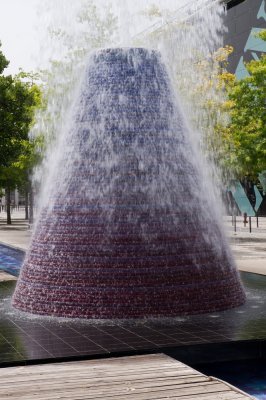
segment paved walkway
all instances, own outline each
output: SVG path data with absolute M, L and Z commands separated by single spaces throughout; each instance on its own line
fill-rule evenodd
M 258 217 L 258 228 L 256 218 L 251 218 L 251 233 L 249 225 L 244 226 L 243 217 L 237 217 L 236 226 L 236 232 L 231 218 L 226 217 L 225 222 L 227 233 L 229 237 L 231 245 L 239 270 L 266 275 L 266 217 Z
M 243 271 L 253 272 L 266 275 L 266 217 L 260 217 L 258 221 L 258 228 L 256 218 L 252 218 L 251 222 L 251 234 L 249 231 L 249 224 L 245 228 L 243 222 L 243 217 L 237 217 L 236 228 L 232 225 L 232 218 L 227 216 L 224 220 L 226 229 L 237 264 L 238 268 Z M 2 212 L 0 214 L 0 243 L 25 250 L 28 248 L 31 236 L 31 231 L 28 222 L 24 220 L 24 215 L 23 211 L 14 211 L 12 215 L 13 221 L 11 226 L 6 226 L 6 214 Z
M 31 232 L 29 229 L 29 223 L 25 220 L 24 211 L 13 211 L 12 216 L 12 224 L 7 226 L 6 221 L 6 213 L 0 211 L 0 243 L 1 243 L 17 248 L 24 250 L 28 248 L 31 236 Z

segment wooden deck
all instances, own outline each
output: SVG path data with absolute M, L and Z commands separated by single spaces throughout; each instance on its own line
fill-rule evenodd
M 84 400 L 96 399 L 119 400 L 150 400 L 154 399 L 161 400 L 165 399 L 188 400 L 237 400 L 253 398 L 240 392 L 224 383 L 203 375 L 197 371 L 163 354 L 149 355 L 76 362 L 60 363 L 32 366 L 4 368 L 0 370 L 0 399 L 39 400 L 55 399 Z

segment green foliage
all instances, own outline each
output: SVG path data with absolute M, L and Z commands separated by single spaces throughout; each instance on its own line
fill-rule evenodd
M 4 55 L 0 49 L 0 73 L 1 75 L 2 73 L 7 66 L 8 66 L 9 62 Z M 1 40 L 0 42 L 0 47 L 1 49 Z
M 22 81 L 19 76 L 14 76 L 16 77 L 0 75 L 0 167 L 9 167 L 20 155 L 24 148 L 22 142 L 28 139 L 28 133 L 33 120 L 35 107 L 40 103 L 40 91 L 36 85 L 31 83 Z
M 112 43 L 117 30 L 117 19 L 113 14 L 107 2 L 104 13 L 101 10 L 96 1 L 90 0 L 91 1 L 84 0 L 72 16 L 75 20 L 75 32 L 69 26 L 57 24 L 58 28 L 54 30 L 54 25 L 48 29 L 50 37 L 53 43 L 60 49 L 59 53 L 53 53 L 50 58 L 48 69 L 40 71 L 40 76 L 43 88 L 43 105 L 37 114 L 36 118 L 37 122 L 33 130 L 33 134 L 44 138 L 43 149 L 46 149 L 46 156 L 50 153 L 54 146 L 54 142 L 64 123 L 65 119 L 65 114 L 69 112 L 73 99 L 73 92 L 77 86 L 85 64 L 87 56 L 90 52 L 96 49 L 107 46 Z
M 103 47 L 109 42 L 113 35 L 116 29 L 117 21 L 117 17 L 115 17 L 111 11 L 110 7 L 106 7 L 104 16 L 103 17 L 94 2 L 85 2 L 79 13 L 77 17 L 78 23 L 83 24 L 83 33 L 80 37 L 80 46 L 81 50 L 84 50 Z
M 18 75 L 14 76 L 9 75 L 5 76 L 3 72 L 8 63 L 3 54 L 0 51 L 0 71 L 3 71 L 0 75 L 0 186 L 6 188 L 14 188 L 23 184 L 27 178 L 27 171 L 36 161 L 37 156 L 35 153 L 36 146 L 35 142 L 30 141 L 28 135 L 33 122 L 35 110 L 41 103 L 41 93 L 39 88 L 34 82 L 34 76 L 21 71 Z
M 227 89 L 229 100 L 228 104 L 231 120 L 227 127 L 223 130 L 224 140 L 224 145 L 229 156 L 228 161 L 229 166 L 234 169 L 235 173 L 240 177 L 249 176 L 253 178 L 257 176 L 259 172 L 266 169 L 266 56 L 262 55 L 258 61 L 253 60 L 245 65 L 250 75 L 245 78 L 240 80 L 235 80 L 233 84 L 227 85 Z M 266 30 L 259 34 L 262 39 L 266 40 Z

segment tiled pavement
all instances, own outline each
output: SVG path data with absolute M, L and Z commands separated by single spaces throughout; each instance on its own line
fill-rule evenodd
M 233 347 L 237 347 L 238 357 L 244 357 L 245 352 L 249 352 L 248 356 L 252 357 L 254 352 L 265 351 L 266 335 L 266 276 L 243 272 L 242 277 L 245 286 L 248 299 L 245 305 L 228 311 L 170 319 L 132 321 L 101 321 L 75 320 L 34 316 L 21 313 L 13 309 L 10 304 L 15 282 L 0 282 L 0 366 L 9 365 L 15 363 L 49 361 L 72 358 L 95 358 L 113 355 L 139 354 L 145 352 L 163 351 L 170 354 L 176 353 L 178 358 L 186 362 L 193 357 L 202 360 L 206 356 L 210 361 L 212 357 L 219 358 L 228 357 L 230 352 L 235 351 Z M 0 268 L 17 276 L 24 255 L 22 251 L 0 245 Z M 238 344 L 242 344 L 239 350 Z
M 245 284 L 248 299 L 245 305 L 228 311 L 170 319 L 151 320 L 105 321 L 90 321 L 86 320 L 43 317 L 28 315 L 12 309 L 10 302 L 15 282 L 0 282 L 1 307 L 0 312 L 0 365 L 6 365 L 14 363 L 46 360 L 76 358 L 91 358 L 114 355 L 139 354 L 145 352 L 163 351 L 170 354 L 179 350 L 181 359 L 186 360 L 185 352 L 190 353 L 195 346 L 202 346 L 205 352 L 212 346 L 222 344 L 224 352 L 225 345 L 244 343 L 243 349 L 248 348 L 253 340 L 265 342 L 266 336 L 266 311 L 265 307 L 266 293 L 266 277 L 243 272 L 242 277 Z

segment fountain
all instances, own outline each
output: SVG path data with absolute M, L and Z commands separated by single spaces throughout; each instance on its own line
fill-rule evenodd
M 61 154 L 54 169 L 53 179 L 47 188 L 49 201 L 43 207 L 13 297 L 13 306 L 23 311 L 39 314 L 68 317 L 95 318 L 126 318 L 163 317 L 210 312 L 234 307 L 244 303 L 245 297 L 241 283 L 214 208 L 203 188 L 201 171 L 191 145 L 186 124 L 174 95 L 168 72 L 157 51 L 140 48 L 112 48 L 96 51 L 91 55 L 73 111 L 70 125 L 61 141 Z

